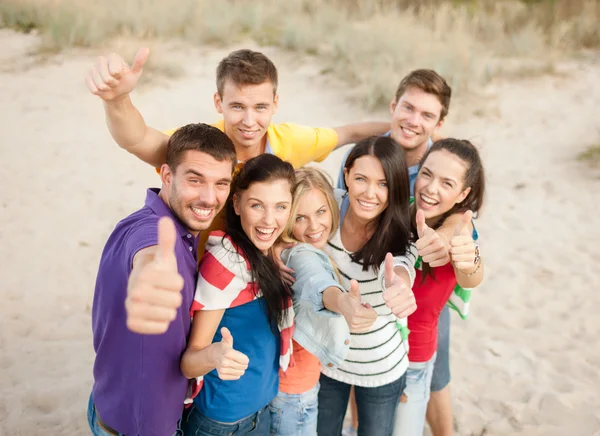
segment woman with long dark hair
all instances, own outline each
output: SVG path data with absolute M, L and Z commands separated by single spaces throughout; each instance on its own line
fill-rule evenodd
M 197 393 L 189 410 L 185 413 L 182 426 L 186 434 L 203 435 L 226 434 L 244 435 L 248 433 L 263 435 L 269 434 L 270 416 L 266 407 L 278 392 L 279 369 L 286 370 L 290 360 L 293 329 L 293 314 L 290 291 L 281 280 L 278 268 L 271 253 L 273 244 L 284 230 L 289 217 L 295 179 L 293 167 L 276 156 L 265 154 L 247 161 L 233 180 L 226 208 L 226 232 L 211 232 L 200 265 L 196 295 L 191 309 L 194 318 L 187 349 L 181 360 L 181 372 L 190 379 L 198 378 Z
M 324 248 L 338 269 L 342 286 L 351 291 L 350 280 L 356 280 L 359 286 L 361 303 L 372 307 L 377 313 L 377 319 L 366 331 L 351 333 L 350 348 L 346 358 L 338 368 L 322 367 L 319 396 L 318 433 L 325 435 L 340 435 L 347 407 L 350 389 L 354 384 L 359 418 L 358 435 L 388 436 L 392 433 L 394 413 L 405 384 L 404 375 L 408 365 L 405 318 L 416 309 L 411 289 L 414 279 L 415 248 L 411 244 L 409 208 L 410 193 L 407 167 L 403 151 L 394 141 L 386 137 L 373 137 L 360 142 L 353 149 L 346 160 L 344 174 L 348 191 L 337 196 L 341 211 L 340 225 Z M 340 313 L 341 292 L 337 289 L 328 289 L 322 295 L 325 308 Z
M 472 215 L 479 213 L 482 206 L 485 189 L 484 169 L 477 149 L 468 141 L 449 138 L 435 142 L 422 159 L 415 184 L 415 200 L 411 210 L 413 234 L 418 236 L 416 244 L 423 256 L 422 268 L 417 273 L 413 290 L 417 303 L 417 309 L 408 319 L 410 349 L 405 398 L 400 402 L 395 416 L 394 436 L 419 436 L 423 433 L 437 346 L 439 316 L 458 283 L 462 288 L 473 288 L 479 285 L 483 279 L 484 270 L 478 246 L 473 237 Z

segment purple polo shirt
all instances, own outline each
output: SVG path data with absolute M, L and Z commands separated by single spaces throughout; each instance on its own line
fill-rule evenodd
M 180 359 L 186 346 L 191 324 L 189 309 L 192 303 L 197 279 L 196 239 L 174 216 L 171 211 L 158 195 L 159 189 L 148 189 L 144 207 L 119 222 L 106 243 L 100 262 L 95 291 L 92 312 L 93 339 L 96 356 L 93 370 L 94 380 L 92 395 L 97 411 L 103 422 L 119 432 L 128 435 L 159 436 L 174 435 L 177 421 L 181 418 L 189 381 L 180 373 Z M 127 285 L 134 255 L 143 248 L 157 244 L 157 227 L 159 218 L 165 216 L 172 217 L 180 238 L 176 241 L 175 252 L 179 272 L 186 282 L 182 291 L 183 301 L 176 318 L 170 325 L 166 333 L 159 335 L 142 335 L 131 332 L 126 325 L 126 313 L 124 304 L 127 292 Z

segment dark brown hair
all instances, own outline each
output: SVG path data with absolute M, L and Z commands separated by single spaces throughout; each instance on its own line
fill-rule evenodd
M 462 202 L 455 204 L 448 212 L 444 213 L 433 227 L 435 229 L 439 228 L 448 217 L 457 213 L 463 213 L 469 210 L 473 212 L 474 216 L 478 216 L 483 204 L 485 189 L 485 174 L 483 165 L 478 151 L 474 145 L 467 140 L 462 140 L 451 138 L 447 138 L 436 141 L 425 154 L 419 165 L 419 172 L 431 153 L 442 150 L 446 150 L 459 158 L 465 163 L 467 167 L 461 192 L 467 188 L 471 188 L 469 193 Z M 416 220 L 416 209 L 413 204 L 411 211 L 411 226 L 413 231 L 413 235 L 417 235 Z M 435 279 L 432 268 L 427 264 L 423 263 L 423 281 L 427 275 L 431 275 Z
M 375 232 L 362 248 L 352 255 L 352 260 L 363 265 L 365 272 L 370 266 L 377 270 L 388 252 L 396 256 L 405 254 L 410 240 L 410 218 L 409 213 L 410 187 L 408 173 L 408 169 L 403 150 L 389 137 L 383 136 L 379 137 L 371 137 L 359 142 L 352 150 L 346 159 L 345 168 L 349 173 L 356 159 L 368 155 L 376 157 L 381 164 L 385 175 L 388 189 L 388 206 L 376 219 Z
M 232 173 L 237 162 L 235 148 L 230 138 L 224 133 L 216 128 L 206 124 L 199 123 L 197 124 L 188 124 L 178 129 L 169 139 L 167 148 L 166 163 L 174 174 L 181 160 L 184 153 L 191 150 L 198 151 L 208 154 L 216 160 L 220 162 L 228 160 L 232 162 Z
M 295 174 L 292 165 L 271 154 L 263 154 L 246 161 L 237 175 L 233 179 L 229 198 L 226 204 L 226 232 L 231 238 L 234 243 L 242 252 L 245 258 L 249 262 L 253 280 L 257 283 L 266 303 L 266 310 L 270 321 L 282 326 L 284 310 L 291 295 L 291 290 L 282 282 L 278 267 L 272 256 L 263 254 L 252 242 L 242 228 L 241 217 L 236 214 L 234 207 L 234 196 L 239 195 L 254 183 L 281 180 L 285 180 L 289 182 L 292 197 L 295 184 Z
M 425 69 L 419 69 L 413 71 L 403 78 L 396 91 L 395 100 L 397 102 L 407 90 L 412 87 L 417 88 L 426 93 L 435 95 L 441 103 L 442 107 L 439 121 L 443 120 L 448 114 L 451 98 L 451 89 L 446 80 L 433 70 Z
M 246 49 L 243 49 L 232 52 L 219 63 L 216 72 L 216 81 L 218 93 L 222 98 L 225 82 L 230 79 L 236 86 L 251 85 L 258 85 L 268 81 L 272 83 L 275 97 L 278 84 L 278 75 L 276 67 L 268 57 L 261 53 Z

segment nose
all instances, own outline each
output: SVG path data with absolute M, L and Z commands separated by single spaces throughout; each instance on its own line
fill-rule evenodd
M 199 200 L 204 203 L 208 205 L 215 205 L 216 203 L 216 196 L 215 187 L 213 186 L 206 186 L 199 194 Z
M 435 180 L 431 180 L 425 187 L 425 192 L 428 194 L 436 194 L 438 191 L 439 186 L 437 181 Z
M 310 217 L 309 220 L 308 231 L 316 231 L 318 228 L 318 224 L 316 219 L 314 218 L 316 217 Z
M 374 184 L 368 184 L 367 188 L 365 192 L 365 196 L 368 198 L 374 198 L 375 196 L 376 188 Z
M 244 114 L 243 122 L 245 126 L 246 126 L 250 127 L 254 125 L 255 121 L 255 117 L 253 112 L 251 109 L 247 109 Z
M 407 119 L 408 123 L 412 126 L 416 126 L 418 122 L 418 117 L 419 117 L 415 110 L 414 111 L 410 113 Z
M 270 226 L 270 225 L 274 224 L 275 220 L 274 219 L 274 212 L 272 208 L 271 208 L 266 207 L 263 216 L 263 221 L 266 226 Z

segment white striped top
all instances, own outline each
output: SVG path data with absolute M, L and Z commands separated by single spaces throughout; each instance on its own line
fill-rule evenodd
M 367 333 L 351 333 L 350 350 L 344 362 L 337 368 L 329 368 L 322 365 L 322 373 L 331 378 L 345 383 L 365 387 L 377 387 L 385 385 L 397 380 L 404 374 L 408 366 L 408 344 L 404 341 L 396 324 L 397 318 L 385 304 L 382 295 L 382 284 L 377 272 L 370 268 L 366 271 L 362 271 L 362 265 L 352 261 L 350 252 L 345 249 L 341 241 L 339 228 L 323 250 L 331 257 L 340 272 L 340 283 L 346 290 L 350 290 L 350 279 L 358 280 L 363 303 L 369 303 L 378 312 L 378 318 Z M 408 270 L 411 281 L 411 287 L 415 276 L 416 247 L 411 244 L 405 256 L 398 256 L 394 258 L 395 266 L 401 265 Z M 384 269 L 381 265 L 380 272 Z

